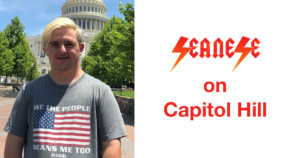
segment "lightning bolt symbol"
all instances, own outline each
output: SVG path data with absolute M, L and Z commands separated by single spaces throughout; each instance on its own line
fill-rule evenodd
M 242 54 L 239 59 L 233 70 L 234 71 L 238 66 L 250 52 L 253 48 L 249 47 L 245 47 L 248 42 L 251 39 L 243 36 L 237 46 L 235 50 L 233 51 L 236 53 L 242 53 Z
M 188 38 L 184 37 L 181 36 L 173 50 L 172 53 L 180 53 L 179 58 L 178 56 L 177 60 L 174 65 L 172 69 L 171 68 L 171 72 L 183 58 L 192 48 L 186 47 L 184 47 L 184 44 L 187 42 Z

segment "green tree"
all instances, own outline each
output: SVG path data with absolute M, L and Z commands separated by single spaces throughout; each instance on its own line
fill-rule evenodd
M 14 62 L 14 57 L 12 53 L 8 48 L 9 43 L 3 32 L 0 31 L 0 75 L 6 76 L 5 85 L 7 82 L 7 76 L 10 76 L 12 73 Z
M 28 74 L 31 67 L 32 60 L 31 59 L 31 53 L 29 48 L 29 44 L 26 42 L 25 38 L 24 27 L 17 16 L 11 20 L 11 24 L 10 24 L 5 28 L 4 33 L 9 43 L 8 48 L 12 51 L 14 58 L 14 64 L 12 74 L 16 76 L 18 80 L 19 78 L 24 79 Z
M 127 3 L 124 8 L 120 2 L 119 7 L 119 9 L 122 14 L 124 15 L 125 21 L 125 31 L 123 32 L 124 38 L 121 40 L 119 45 L 117 45 L 117 49 L 122 52 L 124 56 L 122 57 L 124 64 L 123 63 L 124 66 L 121 72 L 123 72 L 122 76 L 123 76 L 126 81 L 127 79 L 127 83 L 134 83 L 134 33 L 135 35 L 134 28 L 134 9 L 132 4 L 128 3 Z
M 35 79 L 39 76 L 38 65 L 37 66 L 37 61 L 34 55 L 32 53 L 30 54 L 31 60 L 30 58 L 31 62 L 31 65 L 28 73 L 26 77 L 27 80 L 30 81 L 34 80 Z
M 7 37 L 9 44 L 9 49 L 11 49 L 15 48 L 18 44 L 27 42 L 26 41 L 25 38 L 24 27 L 20 21 L 21 20 L 17 17 L 16 17 L 11 20 L 11 24 L 8 24 L 4 31 L 6 37 Z
M 123 84 L 134 83 L 134 10 L 131 4 L 127 3 L 124 8 L 120 3 L 119 7 L 120 11 L 124 16 L 126 20 L 116 17 L 112 17 L 101 32 L 97 34 L 94 40 L 91 44 L 89 52 L 87 56 L 83 59 L 82 64 L 83 70 L 113 87 L 119 87 Z
M 134 9 L 132 4 L 128 3 L 125 5 L 125 9 L 122 4 L 121 2 L 119 5 L 119 9 L 120 11 L 124 16 L 126 22 L 130 23 L 134 23 Z M 134 24 L 133 25 L 134 27 Z
M 25 43 L 21 43 L 16 46 L 13 50 L 15 57 L 15 63 L 13 71 L 13 74 L 18 78 L 24 79 L 28 74 L 31 67 L 32 62 L 31 57 L 31 53 L 29 49 L 28 43 L 27 42 Z
M 106 70 L 105 66 L 103 66 L 106 62 L 105 63 L 101 56 L 86 56 L 82 61 L 82 65 L 84 65 L 84 71 L 92 75 L 97 78 L 101 79 L 103 82 L 108 83 L 109 81 L 106 75 Z

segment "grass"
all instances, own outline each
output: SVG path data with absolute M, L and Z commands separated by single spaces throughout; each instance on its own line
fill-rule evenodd
M 122 92 L 120 91 L 113 91 L 114 95 L 125 96 L 125 97 L 134 98 L 134 91 L 132 90 L 127 90 L 123 91 Z

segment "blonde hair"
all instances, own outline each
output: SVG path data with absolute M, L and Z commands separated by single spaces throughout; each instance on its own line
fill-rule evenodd
M 52 33 L 55 29 L 59 29 L 68 28 L 75 30 L 77 34 L 77 39 L 80 45 L 81 42 L 82 44 L 82 32 L 80 28 L 70 19 L 65 17 L 60 17 L 58 18 L 57 18 L 47 25 L 42 35 L 42 47 L 45 48 L 46 48 L 48 44 L 51 37 Z

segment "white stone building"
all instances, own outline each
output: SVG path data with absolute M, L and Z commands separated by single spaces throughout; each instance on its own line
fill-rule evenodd
M 61 8 L 62 12 L 62 17 L 67 17 L 73 20 L 76 24 L 82 28 L 83 32 L 83 41 L 85 45 L 85 48 L 82 54 L 81 58 L 85 56 L 88 52 L 90 43 L 98 32 L 103 29 L 104 25 L 110 20 L 106 17 L 106 13 L 107 9 L 105 5 L 102 0 L 67 0 Z M 30 37 L 26 37 L 27 42 L 29 43 L 30 49 L 36 57 L 40 74 L 41 75 L 48 73 L 51 70 L 48 58 L 45 54 L 42 49 L 41 40 L 41 35 Z

